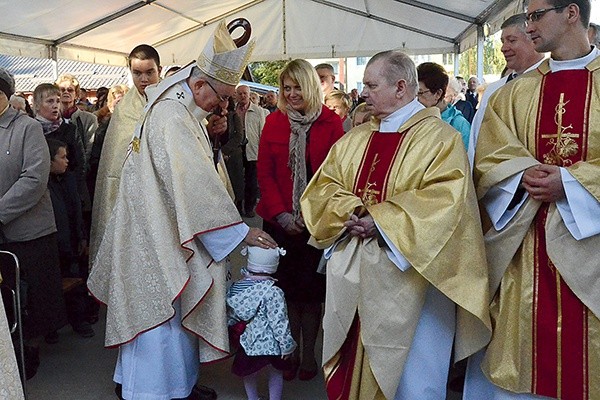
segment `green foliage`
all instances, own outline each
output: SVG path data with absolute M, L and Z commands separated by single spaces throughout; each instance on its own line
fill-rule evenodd
M 255 62 L 250 64 L 249 67 L 256 82 L 267 85 L 278 87 L 279 85 L 278 78 L 280 72 L 286 64 L 288 62 L 284 60 L 280 60 L 278 61 L 271 61 Z
M 484 42 L 483 61 L 484 75 L 493 74 L 500 75 L 505 65 L 505 61 L 500 49 L 502 45 L 500 41 L 493 36 L 488 36 Z M 468 77 L 477 73 L 477 50 L 475 46 L 468 49 L 460 55 L 459 70 L 460 75 L 468 79 Z

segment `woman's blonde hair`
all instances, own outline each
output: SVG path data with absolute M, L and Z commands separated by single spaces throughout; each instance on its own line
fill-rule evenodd
M 110 88 L 107 97 L 107 104 L 112 104 L 118 94 L 124 95 L 128 92 L 129 88 L 127 85 L 123 84 L 118 84 Z
M 347 109 L 349 111 L 352 105 L 352 101 L 349 95 L 344 92 L 345 91 L 338 90 L 334 90 L 329 93 L 329 94 L 325 96 L 324 102 L 326 103 L 329 100 L 338 100 L 342 102 L 342 103 Z
M 286 77 L 290 78 L 293 82 L 299 85 L 302 91 L 302 96 L 307 106 L 304 112 L 308 114 L 316 111 L 322 107 L 322 103 L 323 95 L 318 75 L 312 65 L 304 59 L 296 59 L 291 61 L 284 67 L 279 76 L 279 88 L 278 107 L 282 112 L 286 112 L 287 101 L 285 98 L 283 81 Z
M 37 86 L 34 90 L 33 95 L 33 106 L 34 112 L 36 115 L 39 111 L 42 103 L 46 96 L 55 95 L 60 97 L 61 93 L 59 89 L 55 84 L 47 83 L 42 83 Z

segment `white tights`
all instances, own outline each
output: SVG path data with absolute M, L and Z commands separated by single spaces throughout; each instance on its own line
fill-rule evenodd
M 281 400 L 283 387 L 283 377 L 282 372 L 269 365 L 265 368 L 269 370 L 269 378 L 268 382 L 269 390 L 269 400 Z M 260 371 L 257 371 L 256 373 L 246 376 L 243 378 L 245 390 L 247 394 L 248 400 L 259 400 L 257 382 L 257 378 Z

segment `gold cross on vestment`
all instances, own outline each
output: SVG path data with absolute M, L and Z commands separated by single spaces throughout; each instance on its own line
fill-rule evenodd
M 564 93 L 560 94 L 559 102 L 555 108 L 555 115 L 554 119 L 557 126 L 557 130 L 555 134 L 543 134 L 540 136 L 544 139 L 550 139 L 549 144 L 553 146 L 549 152 L 543 155 L 544 159 L 544 163 L 552 165 L 566 166 L 573 163 L 567 158 L 575 154 L 576 154 L 579 149 L 579 145 L 573 139 L 579 138 L 581 134 L 566 132 L 566 131 L 573 128 L 572 124 L 563 127 L 563 117 L 567 110 L 565 106 L 570 102 L 568 101 L 564 102 Z
M 376 153 L 372 162 L 367 178 L 364 188 L 357 191 L 361 194 L 361 199 L 364 205 L 367 206 L 373 205 L 378 203 L 377 197 L 375 197 L 381 193 L 381 191 L 370 188 L 376 184 L 376 182 L 370 182 L 371 175 L 374 171 L 376 166 L 380 161 L 378 158 L 378 153 Z

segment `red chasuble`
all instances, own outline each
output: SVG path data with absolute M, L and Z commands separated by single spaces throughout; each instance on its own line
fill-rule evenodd
M 533 344 L 532 393 L 554 398 L 571 399 L 588 399 L 587 330 L 588 309 L 575 295 L 563 280 L 547 254 L 545 235 L 545 225 L 548 209 L 547 203 L 539 209 L 535 224 L 535 233 L 533 313 Z M 536 131 L 536 158 L 542 163 L 566 167 L 586 159 L 588 132 L 588 124 L 592 86 L 591 72 L 587 70 L 567 70 L 546 75 L 543 79 Z
M 363 155 L 353 189 L 353 193 L 360 198 L 365 206 L 373 205 L 385 200 L 390 171 L 406 133 L 391 132 L 389 133 L 373 132 L 369 138 L 369 142 Z M 360 339 L 360 322 L 357 315 L 340 350 L 340 356 L 337 364 L 330 375 L 325 377 L 328 399 L 343 400 L 349 399 L 352 385 L 352 379 L 354 370 L 361 362 L 357 360 L 357 355 L 362 358 L 357 352 L 358 343 Z

